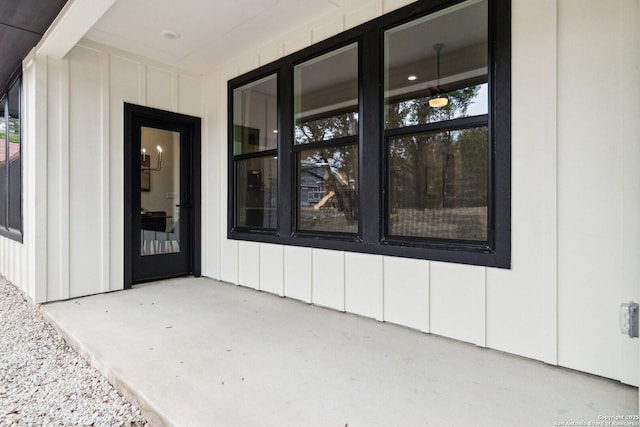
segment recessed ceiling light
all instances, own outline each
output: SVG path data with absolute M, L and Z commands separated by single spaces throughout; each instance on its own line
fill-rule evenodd
M 406 78 L 410 81 L 413 81 L 417 79 L 417 76 L 413 75 L 411 75 Z
M 165 38 L 173 40 L 178 39 L 182 36 L 178 33 L 174 31 L 170 30 L 163 30 L 162 32 L 161 30 L 161 35 Z

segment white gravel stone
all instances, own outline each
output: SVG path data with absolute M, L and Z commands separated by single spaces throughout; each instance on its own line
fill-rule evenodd
M 0 426 L 148 426 L 139 409 L 124 399 L 103 376 L 78 355 L 44 319 L 34 306 L 27 302 L 16 287 L 0 276 Z

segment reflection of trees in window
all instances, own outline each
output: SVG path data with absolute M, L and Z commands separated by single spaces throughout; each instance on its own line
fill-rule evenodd
M 344 145 L 316 150 L 307 150 L 300 152 L 300 187 L 299 220 L 298 228 L 302 230 L 317 230 L 352 233 L 357 232 L 358 208 L 358 152 L 357 145 Z
M 21 80 L 19 77 L 0 98 L 0 234 L 17 239 L 21 239 L 22 225 L 22 175 L 21 148 L 21 123 L 20 112 Z
M 387 126 L 395 128 L 422 123 L 443 122 L 444 129 L 414 133 L 409 128 L 407 133 L 388 138 L 389 190 L 388 194 L 389 234 L 393 235 L 471 240 L 487 240 L 487 178 L 488 174 L 487 151 L 488 140 L 487 126 L 482 123 L 460 127 L 451 117 L 466 117 L 468 107 L 473 104 L 479 90 L 478 85 L 448 92 L 449 104 L 443 108 L 431 108 L 428 104 L 428 98 L 411 99 L 391 104 L 388 109 Z
M 9 116 L 9 143 L 20 143 L 20 119 L 17 117 L 13 117 Z M 4 143 L 6 136 L 6 131 L 5 133 L 6 128 L 4 124 L 4 120 L 0 122 L 0 140 Z
M 295 117 L 294 148 L 297 158 L 298 190 L 297 231 L 317 231 L 343 233 L 358 233 L 358 133 L 359 129 L 358 104 L 358 43 L 353 43 L 309 60 L 296 66 L 294 70 Z
M 307 120 L 296 125 L 295 132 L 295 144 L 304 144 L 312 142 L 334 139 L 358 134 L 358 112 L 351 111 L 329 117 Z
M 466 117 L 470 106 L 475 103 L 482 85 L 475 85 L 451 91 L 443 94 L 449 101 L 448 106 L 437 108 L 433 108 L 429 106 L 429 96 L 423 96 L 409 99 L 389 100 L 387 107 L 386 129 L 390 129 L 407 126 L 430 123 L 448 120 L 461 117 Z

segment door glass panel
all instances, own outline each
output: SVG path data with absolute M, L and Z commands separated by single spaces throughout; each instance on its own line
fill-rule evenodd
M 180 134 L 177 132 L 147 127 L 141 127 L 141 151 L 140 155 L 141 175 L 140 195 L 141 241 L 140 254 L 144 256 L 167 254 L 180 252 L 180 186 Z

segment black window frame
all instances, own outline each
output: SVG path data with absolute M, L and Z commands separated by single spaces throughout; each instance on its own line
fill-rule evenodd
M 409 129 L 391 130 L 384 128 L 384 31 L 457 4 L 464 0 L 420 0 L 230 80 L 228 84 L 228 184 L 227 237 L 231 239 L 403 257 L 502 268 L 511 268 L 511 0 L 488 0 L 488 67 L 489 109 L 487 115 L 456 119 L 454 123 L 418 125 Z M 387 141 L 392 135 L 453 126 L 472 126 L 478 122 L 488 124 L 488 242 L 386 236 Z M 358 234 L 297 231 L 296 226 L 299 188 L 297 162 L 298 153 L 306 144 L 294 145 L 294 66 L 353 43 L 358 44 L 358 121 L 359 205 Z M 276 229 L 252 229 L 235 226 L 235 178 L 233 148 L 233 90 L 271 74 L 278 75 L 278 139 L 277 146 L 278 196 Z
M 6 162 L 4 186 L 0 189 L 0 198 L 4 198 L 4 212 L 0 212 L 3 221 L 0 221 L 0 236 L 2 236 L 21 243 L 23 242 L 23 141 L 23 88 L 22 71 L 20 67 L 13 75 L 9 81 L 8 85 L 0 93 L 0 101 L 5 104 L 4 112 L 5 128 L 5 145 L 0 147 L 0 150 L 4 150 Z M 11 196 L 11 167 L 9 153 L 9 93 L 17 84 L 19 117 L 19 133 L 20 137 L 19 150 L 19 174 L 20 178 L 19 191 L 19 200 L 15 201 Z M 19 229 L 10 227 L 12 216 L 12 204 L 19 203 L 19 219 L 18 217 Z

